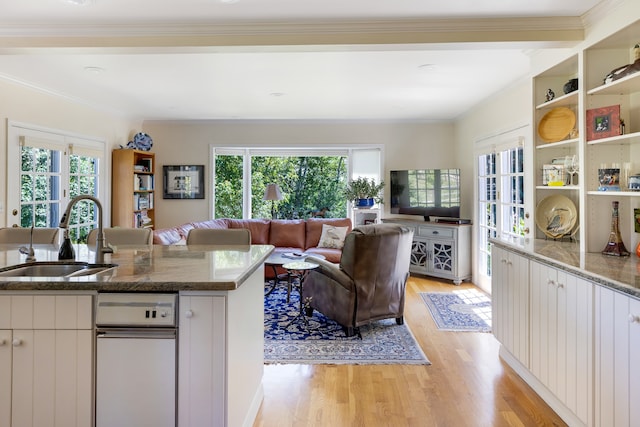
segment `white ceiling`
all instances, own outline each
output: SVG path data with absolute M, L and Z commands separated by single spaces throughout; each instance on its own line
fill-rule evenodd
M 558 29 L 574 27 L 579 18 L 600 1 L 596 0 L 453 0 L 240 0 L 229 4 L 216 0 L 90 0 L 83 6 L 73 5 L 64 0 L 0 0 L 0 77 L 128 116 L 150 120 L 223 119 L 345 119 L 452 120 L 490 95 L 528 73 L 530 49 L 565 46 L 576 42 L 575 35 L 560 34 L 557 39 L 520 37 L 519 28 Z

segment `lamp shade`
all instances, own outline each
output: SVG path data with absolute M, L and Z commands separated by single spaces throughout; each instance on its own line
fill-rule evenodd
M 283 198 L 282 194 L 278 185 L 273 183 L 271 183 L 266 185 L 264 196 L 264 200 L 282 200 Z

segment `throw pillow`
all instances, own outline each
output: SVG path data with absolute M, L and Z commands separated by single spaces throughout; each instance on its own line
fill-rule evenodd
M 330 248 L 341 249 L 344 245 L 344 241 L 349 227 L 338 227 L 326 224 L 322 224 L 322 231 L 318 245 L 318 247 L 326 248 Z

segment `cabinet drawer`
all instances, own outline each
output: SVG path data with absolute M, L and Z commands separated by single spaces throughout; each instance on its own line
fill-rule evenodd
M 450 228 L 435 227 L 429 226 L 420 226 L 418 229 L 418 235 L 428 237 L 436 237 L 449 238 L 453 238 L 454 234 L 454 230 Z

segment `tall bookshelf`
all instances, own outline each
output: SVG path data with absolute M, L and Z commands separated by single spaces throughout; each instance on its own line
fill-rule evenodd
M 150 152 L 131 149 L 115 149 L 112 154 L 112 207 L 111 222 L 113 227 L 138 228 L 154 228 L 154 201 L 155 177 L 154 173 L 155 161 L 155 155 Z

